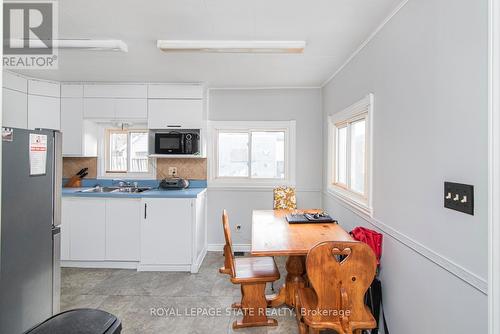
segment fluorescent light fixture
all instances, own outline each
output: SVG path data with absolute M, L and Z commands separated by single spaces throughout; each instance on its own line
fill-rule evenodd
M 80 49 L 102 51 L 115 51 L 128 52 L 128 48 L 126 43 L 121 40 L 105 40 L 83 39 L 59 39 L 57 40 L 52 40 L 52 47 L 60 49 Z M 46 48 L 46 44 L 41 40 L 36 39 L 28 40 L 30 48 Z M 22 46 L 25 40 L 19 39 L 10 39 L 10 45 L 17 45 Z
M 227 40 L 157 40 L 157 48 L 166 52 L 203 52 L 226 53 L 302 53 L 306 45 L 306 41 L 249 41 Z

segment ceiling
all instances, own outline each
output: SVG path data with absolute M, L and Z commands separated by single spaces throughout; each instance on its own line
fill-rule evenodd
M 67 81 L 186 82 L 204 82 L 210 87 L 235 87 L 320 86 L 352 53 L 397 6 L 402 0 L 142 0 L 67 0 L 59 2 L 59 38 L 72 39 L 88 38 L 99 39 L 121 39 L 128 45 L 129 53 L 76 50 L 59 50 L 59 70 L 22 71 L 22 73 L 40 78 Z M 304 54 L 232 54 L 188 53 L 166 54 L 156 48 L 156 39 L 184 39 L 203 40 L 207 39 L 268 40 L 305 40 L 307 44 Z

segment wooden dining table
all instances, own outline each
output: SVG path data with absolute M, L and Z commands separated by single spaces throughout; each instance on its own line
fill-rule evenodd
M 285 282 L 277 294 L 267 297 L 269 307 L 277 307 L 282 305 L 295 306 L 295 296 L 297 289 L 305 286 L 306 280 L 306 273 L 305 260 L 309 250 L 319 243 L 326 241 L 353 241 L 350 235 L 340 225 L 333 223 L 289 224 L 286 219 L 286 214 L 297 213 L 314 213 L 324 211 L 317 209 L 311 209 L 307 210 L 254 210 L 252 217 L 252 231 L 251 252 L 252 256 L 287 256 L 286 268 L 287 272 Z

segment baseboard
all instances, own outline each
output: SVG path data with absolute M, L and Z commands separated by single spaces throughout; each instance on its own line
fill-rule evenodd
M 337 202 L 340 205 L 349 210 L 375 227 L 394 239 L 437 265 L 486 295 L 488 290 L 488 285 L 487 281 L 471 272 L 447 258 L 437 253 L 431 249 L 421 244 L 409 237 L 401 233 L 380 221 L 373 218 L 345 203 L 328 192 L 324 191 L 323 194 Z
M 102 269 L 106 268 L 111 269 L 137 269 L 138 265 L 138 262 L 128 261 L 75 261 L 61 260 L 60 263 L 61 267 L 76 268 L 93 268 Z
M 191 265 L 187 264 L 173 265 L 158 265 L 140 264 L 140 262 L 137 266 L 137 271 L 148 271 L 152 272 L 157 271 L 163 271 L 182 272 L 191 272 Z
M 251 250 L 251 244 L 233 244 L 233 251 L 238 252 L 250 252 Z M 209 244 L 208 247 L 208 251 L 213 252 L 222 252 L 224 247 L 224 244 Z

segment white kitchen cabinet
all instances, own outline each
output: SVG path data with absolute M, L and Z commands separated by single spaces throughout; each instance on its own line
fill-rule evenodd
M 143 84 L 85 84 L 84 87 L 84 97 L 95 98 L 147 98 L 147 85 Z
M 147 99 L 111 98 L 84 98 L 84 118 L 89 119 L 125 120 L 134 119 L 139 119 L 146 120 L 147 116 Z
M 97 150 L 98 138 L 97 129 L 97 124 L 93 122 L 84 119 L 83 110 L 83 98 L 79 97 L 63 97 L 61 100 L 61 130 L 63 134 L 63 156 L 97 156 Z
M 68 156 L 72 155 L 77 156 L 83 155 L 83 98 L 61 98 L 61 129 L 63 136 L 63 154 Z
M 113 261 L 139 261 L 140 249 L 140 241 L 141 203 L 140 199 L 115 199 L 111 198 L 106 200 L 106 217 L 105 221 L 106 229 L 106 260 Z
M 28 82 L 28 94 L 60 98 L 60 84 L 55 82 L 45 81 L 46 80 L 29 79 Z
M 84 118 L 91 119 L 115 119 L 115 114 L 114 103 L 113 99 L 105 98 L 84 98 L 83 102 L 84 110 L 83 108 Z
M 148 84 L 148 98 L 173 99 L 203 99 L 203 85 L 190 85 L 186 84 L 182 85 L 170 84 Z
M 27 100 L 27 91 L 28 79 L 8 71 L 3 71 L 2 94 L 2 125 L 6 127 L 27 128 L 28 117 Z
M 7 88 L 2 88 L 2 119 L 3 121 L 2 126 L 7 127 L 23 128 L 27 128 L 28 113 L 27 104 L 27 94 L 25 93 Z
M 72 98 L 83 98 L 83 85 L 79 84 L 61 84 L 61 97 Z
M 28 129 L 41 128 L 59 130 L 60 128 L 60 98 L 58 97 L 35 95 L 28 94 Z
M 2 85 L 3 88 L 7 88 L 9 89 L 18 91 L 23 93 L 27 93 L 28 85 L 28 80 L 24 77 L 20 75 L 7 71 L 4 70 L 2 74 L 3 78 Z
M 71 260 L 76 261 L 104 261 L 106 248 L 105 243 L 105 232 L 106 234 L 105 222 L 106 212 L 105 203 L 102 199 L 86 198 L 63 198 L 63 212 L 62 220 L 63 230 L 67 225 L 69 228 L 69 255 Z
M 203 100 L 185 99 L 148 99 L 148 128 L 151 129 L 186 128 L 203 128 Z
M 141 228 L 141 255 L 140 260 L 141 266 L 168 266 L 172 269 L 182 270 L 182 267 L 189 267 L 191 259 L 192 210 L 192 199 L 186 199 L 170 198 L 168 199 L 143 199 L 143 207 L 144 213 Z
M 147 99 L 114 99 L 115 118 L 118 119 L 128 120 L 131 119 L 138 119 L 147 120 Z
M 190 271 L 196 274 L 206 253 L 207 246 L 206 239 L 206 190 L 194 198 L 165 198 L 143 199 L 142 204 L 143 215 L 141 225 L 141 249 L 138 270 L 143 271 Z

